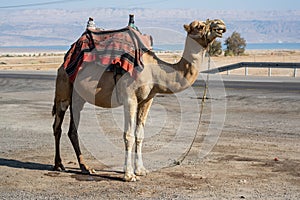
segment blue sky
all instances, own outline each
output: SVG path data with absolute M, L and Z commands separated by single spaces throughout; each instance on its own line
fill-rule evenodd
M 76 9 L 98 7 L 121 8 L 155 8 L 159 9 L 178 8 L 189 8 L 209 10 L 213 9 L 220 10 L 300 10 L 300 0 L 208 0 L 203 1 L 201 0 L 104 0 L 106 1 L 100 0 L 28 0 L 24 1 L 18 0 L 1 0 L 0 9 L 24 9 L 28 8 L 32 9 L 51 8 L 63 8 Z

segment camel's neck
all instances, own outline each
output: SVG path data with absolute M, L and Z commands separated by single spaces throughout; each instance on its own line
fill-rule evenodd
M 183 55 L 178 65 L 187 64 L 187 63 L 192 65 L 192 67 L 194 67 L 199 70 L 203 60 L 204 55 L 206 51 L 206 49 L 204 48 L 192 38 L 188 36 L 187 36 L 185 44 L 185 49 L 184 47 Z
M 203 57 L 205 53 L 205 49 L 200 45 L 193 39 L 187 36 L 185 46 L 182 57 L 178 63 L 174 64 L 170 64 L 163 62 L 164 61 L 159 62 L 159 69 L 160 73 L 154 73 L 158 75 L 157 80 L 159 82 L 158 91 L 160 93 L 174 93 L 179 92 L 191 86 L 196 80 L 198 76 Z

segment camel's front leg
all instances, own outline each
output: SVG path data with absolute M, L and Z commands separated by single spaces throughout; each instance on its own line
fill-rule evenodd
M 135 131 L 136 141 L 136 151 L 135 170 L 135 174 L 139 176 L 143 176 L 147 174 L 148 172 L 144 166 L 143 164 L 142 155 L 142 144 L 144 137 L 144 128 L 148 114 L 149 111 L 153 101 L 153 98 L 149 99 L 149 100 L 139 103 L 137 114 L 136 133 Z
M 137 101 L 135 100 L 130 99 L 125 103 L 124 104 L 124 108 L 125 126 L 124 133 L 125 153 L 125 159 L 124 172 L 125 170 L 124 179 L 126 181 L 135 181 L 137 180 L 133 170 L 132 163 L 132 149 L 135 142 L 134 131 L 135 126 L 135 122 L 137 106 Z

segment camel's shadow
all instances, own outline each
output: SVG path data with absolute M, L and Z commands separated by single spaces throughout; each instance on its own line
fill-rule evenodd
M 32 170 L 52 170 L 53 168 L 53 166 L 51 165 L 38 163 L 30 162 L 25 162 L 17 160 L 12 159 L 0 158 L 0 166 L 5 166 L 13 168 L 27 169 Z
M 96 173 L 86 174 L 82 174 L 80 170 L 76 168 L 72 168 L 68 167 L 70 168 L 66 168 L 66 173 L 72 173 L 71 177 L 74 178 L 79 181 L 101 181 L 106 180 L 106 181 L 110 180 L 117 181 L 124 181 L 122 177 L 122 176 L 124 173 L 125 172 L 119 171 L 109 170 L 105 170 L 101 169 L 101 170 L 96 169 Z
M 80 170 L 76 168 L 68 168 L 64 171 L 53 171 L 53 165 L 39 163 L 31 162 L 25 162 L 17 160 L 12 159 L 0 158 L 0 166 L 6 166 L 8 167 L 22 169 L 35 170 L 50 171 L 44 175 L 47 175 L 45 176 L 58 177 L 63 173 L 71 174 L 70 178 L 71 177 L 74 178 L 79 181 L 100 181 L 104 180 L 123 181 L 122 177 L 119 175 L 124 173 L 120 171 L 99 170 L 95 170 L 102 173 L 100 174 L 82 174 Z

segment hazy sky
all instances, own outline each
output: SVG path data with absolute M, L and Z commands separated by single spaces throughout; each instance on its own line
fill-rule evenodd
M 300 10 L 300 0 L 204 0 L 206 1 L 200 0 L 28 0 L 24 1 L 18 0 L 0 0 L 0 9 L 23 9 L 28 8 L 32 9 L 51 8 L 61 8 L 76 9 L 98 7 L 121 8 L 155 8 L 159 9 L 176 8 L 189 8 L 211 10 L 211 9 L 222 10 L 290 10 Z

